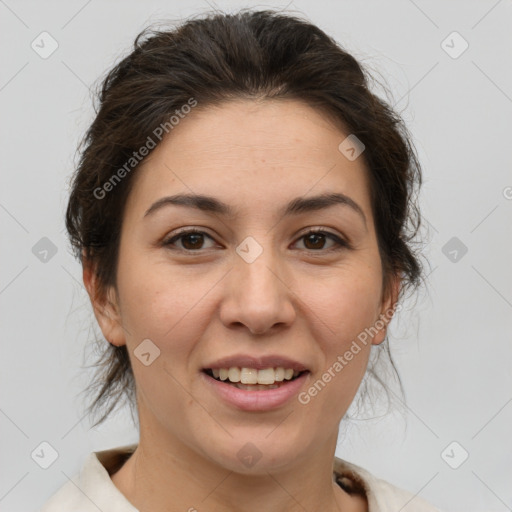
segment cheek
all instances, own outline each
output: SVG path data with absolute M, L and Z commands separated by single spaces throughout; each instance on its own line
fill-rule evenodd
M 298 294 L 305 305 L 303 314 L 310 318 L 317 318 L 316 324 L 321 331 L 317 333 L 316 339 L 323 340 L 324 348 L 328 353 L 344 351 L 346 346 L 362 332 L 374 324 L 378 317 L 380 304 L 381 278 L 380 274 L 374 267 L 365 266 L 357 269 L 348 267 L 334 272 L 326 279 L 316 279 L 312 278 L 297 280 L 300 285 Z
M 211 312 L 207 311 L 207 294 L 219 280 L 217 275 L 193 275 L 170 267 L 168 263 L 154 263 L 148 264 L 133 258 L 126 258 L 124 263 L 119 265 L 119 291 L 122 298 L 122 319 L 127 333 L 127 344 L 133 351 L 142 340 L 150 339 L 158 346 L 162 353 L 173 352 L 170 361 L 178 360 L 191 350 L 197 332 L 197 339 L 211 319 Z
M 309 324 L 320 354 L 321 365 L 312 377 L 308 385 L 299 398 L 299 403 L 305 406 L 304 412 L 309 411 L 310 417 L 322 417 L 327 423 L 338 424 L 346 412 L 356 393 L 365 374 L 371 349 L 371 337 L 368 333 L 378 317 L 378 299 L 380 295 L 379 276 L 375 276 L 369 269 L 368 274 L 357 279 L 344 279 L 340 276 L 331 280 L 307 295 L 308 316 L 312 320 Z
M 197 286 L 191 286 L 194 278 L 173 270 L 172 275 L 168 268 L 157 264 L 139 266 L 132 260 L 130 265 L 119 266 L 120 293 L 123 298 L 122 307 L 122 316 L 127 332 L 126 343 L 132 358 L 132 365 L 138 392 L 142 397 L 143 406 L 152 410 L 152 414 L 169 423 L 173 421 L 172 411 L 179 410 L 184 411 L 198 406 L 184 390 L 189 388 L 188 381 L 190 377 L 189 366 L 191 362 L 190 355 L 211 317 L 206 310 L 205 292 L 214 284 L 208 286 L 209 279 L 196 279 Z M 137 359 L 137 347 L 147 338 L 157 346 L 160 354 L 147 366 Z M 161 404 L 167 404 L 162 409 Z

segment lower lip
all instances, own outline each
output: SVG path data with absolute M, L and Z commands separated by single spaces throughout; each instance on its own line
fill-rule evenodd
M 295 396 L 308 378 L 309 372 L 305 372 L 295 379 L 272 389 L 255 391 L 243 390 L 222 381 L 218 381 L 202 371 L 202 376 L 209 387 L 227 403 L 242 410 L 249 411 L 263 411 L 275 409 L 285 404 Z

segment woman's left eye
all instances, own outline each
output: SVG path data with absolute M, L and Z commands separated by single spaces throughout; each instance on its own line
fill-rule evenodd
M 312 244 L 304 248 L 314 251 L 319 251 L 323 250 L 328 251 L 333 250 L 337 250 L 350 247 L 348 242 L 329 232 L 318 230 L 312 230 L 302 235 L 297 241 L 304 239 L 304 244 Z M 183 231 L 162 243 L 165 247 L 174 246 L 177 241 L 181 241 L 182 247 L 177 247 L 177 249 L 184 250 L 190 252 L 206 249 L 203 247 L 204 237 L 213 241 L 213 238 L 204 232 L 199 230 L 192 229 L 192 230 Z M 323 247 L 327 238 L 334 242 L 334 246 L 327 248 Z
M 313 245 L 313 247 L 309 247 L 309 249 L 318 250 L 338 250 L 344 248 L 350 248 L 349 243 L 337 236 L 332 233 L 324 231 L 318 230 L 313 230 L 306 233 L 299 238 L 299 240 L 304 239 L 304 241 Z M 323 245 L 326 239 L 329 239 L 334 242 L 334 247 L 332 246 L 329 248 L 317 247 L 318 244 Z

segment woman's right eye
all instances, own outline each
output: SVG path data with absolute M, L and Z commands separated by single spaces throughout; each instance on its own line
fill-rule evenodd
M 204 249 L 203 245 L 205 237 L 213 241 L 213 238 L 208 235 L 204 232 L 199 230 L 191 229 L 193 230 L 185 230 L 173 236 L 169 239 L 163 242 L 163 245 L 172 249 L 175 244 L 175 242 L 181 240 L 182 247 L 177 247 L 178 250 L 190 251 L 191 252 L 199 250 Z

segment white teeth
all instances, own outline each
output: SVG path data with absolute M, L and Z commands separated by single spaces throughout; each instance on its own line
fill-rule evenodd
M 258 371 L 257 380 L 258 384 L 274 384 L 275 380 L 275 373 L 273 368 L 269 368 L 267 369 L 260 370 Z
M 283 367 L 279 367 L 275 369 L 275 377 L 274 377 L 276 382 L 280 382 L 284 380 L 285 374 L 285 370 Z
M 228 377 L 230 382 L 236 383 L 241 381 L 241 373 L 240 368 L 236 367 L 231 367 L 228 373 Z
M 233 383 L 240 383 L 240 389 L 245 389 L 244 385 L 251 385 L 251 389 L 256 389 L 256 385 L 264 385 L 267 389 L 278 386 L 272 386 L 277 383 L 297 377 L 300 372 L 289 368 L 278 367 L 274 368 L 267 368 L 259 370 L 253 368 L 241 367 L 232 367 L 228 368 L 212 369 L 213 377 L 224 381 L 228 380 Z
M 258 382 L 258 370 L 250 368 L 243 368 L 241 369 L 240 378 L 240 382 L 244 384 L 257 384 Z

